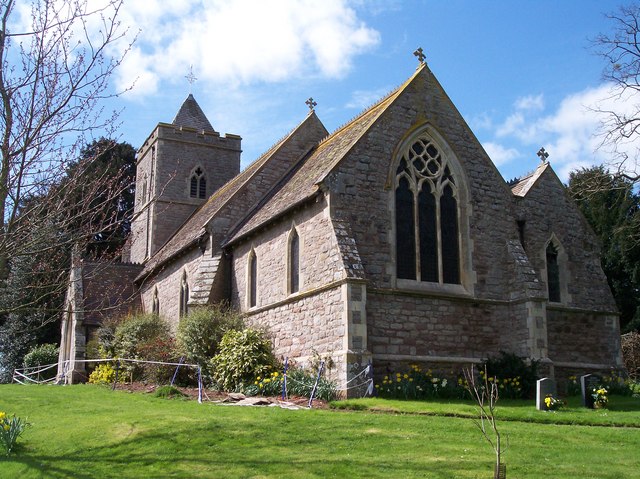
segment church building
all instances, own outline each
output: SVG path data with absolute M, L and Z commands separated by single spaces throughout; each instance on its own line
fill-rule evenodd
M 600 262 L 598 240 L 541 151 L 541 163 L 535 171 L 507 184 L 427 65 L 422 61 L 416 71 L 398 88 L 332 134 L 326 130 L 309 101 L 310 113 L 291 131 L 245 169 L 240 172 L 241 137 L 217 132 L 190 94 L 171 123 L 158 123 L 138 152 L 135 209 L 128 263 L 114 265 L 74 264 L 62 329 L 61 364 L 70 359 L 69 378 L 81 376 L 84 365 L 73 360 L 84 359 L 86 340 L 104 315 L 132 308 L 157 313 L 175 327 L 192 307 L 226 301 L 245 314 L 247 324 L 267 330 L 276 354 L 306 365 L 314 353 L 331 357 L 335 366 L 329 373 L 341 386 L 370 362 L 378 373 L 416 363 L 438 370 L 458 370 L 504 351 L 541 361 L 542 373 L 561 379 L 573 374 L 622 368 L 618 314 Z M 106 313 L 89 305 L 109 304 Z M 120 284 L 120 291 L 100 284 Z

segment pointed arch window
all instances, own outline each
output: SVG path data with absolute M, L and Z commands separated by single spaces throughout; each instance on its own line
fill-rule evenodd
M 254 250 L 251 250 L 248 261 L 248 282 L 247 301 L 248 307 L 255 307 L 257 304 L 257 257 Z
M 159 306 L 160 308 L 159 301 L 158 291 L 155 287 L 154 291 L 152 303 L 152 314 L 157 315 L 159 315 Z
M 186 272 L 184 272 L 182 278 L 180 285 L 180 293 L 179 312 L 179 316 L 183 317 L 188 314 L 189 289 L 189 286 L 187 280 Z
M 300 282 L 300 241 L 299 236 L 295 228 L 293 228 L 290 234 L 289 243 L 289 252 L 288 256 L 289 272 L 289 293 L 291 294 L 299 292 Z
M 460 284 L 460 253 L 458 195 L 457 185 L 446 159 L 431 139 L 423 134 L 402 155 L 396 170 L 395 185 L 396 256 L 396 274 L 398 279 L 403 279 L 444 284 Z
M 547 280 L 549 301 L 552 302 L 561 302 L 560 268 L 558 259 L 559 255 L 558 248 L 551 242 L 548 243 L 546 250 Z
M 203 169 L 201 167 L 197 167 L 193 172 L 190 178 L 190 198 L 206 199 L 206 180 Z

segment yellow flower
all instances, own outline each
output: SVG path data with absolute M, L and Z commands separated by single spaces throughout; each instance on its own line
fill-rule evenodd
M 255 386 L 256 385 L 260 383 L 257 381 L 254 382 Z
M 413 382 L 413 378 L 409 378 L 409 382 Z
M 397 377 L 397 382 L 401 382 L 401 378 L 399 377 Z
M 404 374 L 403 377 L 404 379 L 408 379 L 408 374 Z
M 6 417 L 6 413 L 1 411 L 0 412 L 0 420 L 2 420 Z
M 10 428 L 8 424 L 5 424 L 3 427 L 5 431 L 9 431 Z

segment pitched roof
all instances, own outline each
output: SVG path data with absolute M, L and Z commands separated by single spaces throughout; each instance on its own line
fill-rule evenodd
M 269 222 L 313 197 L 320 191 L 319 185 L 326 178 L 393 102 L 426 66 L 422 65 L 406 82 L 368 109 L 324 139 L 308 157 L 303 164 L 292 176 L 281 183 L 262 204 L 232 235 L 227 244 L 231 244 L 252 231 Z
M 137 264 L 121 263 L 89 262 L 87 261 L 82 263 L 82 280 L 84 324 L 100 326 L 105 318 L 122 316 L 130 312 L 140 309 L 141 305 L 139 294 L 134 286 L 134 278 L 140 273 L 142 266 Z
M 206 232 L 206 226 L 243 187 L 271 161 L 278 159 L 278 154 L 287 144 L 291 140 L 295 140 L 296 133 L 309 124 L 309 128 L 320 126 L 325 135 L 326 130 L 314 112 L 310 112 L 304 120 L 244 170 L 211 195 L 208 200 L 197 209 L 155 255 L 145 263 L 144 269 L 137 279 L 141 279 L 154 271 L 177 254 L 198 243 Z
M 549 166 L 549 162 L 543 162 L 534 172 L 530 173 L 516 181 L 510 184 L 511 192 L 516 196 L 524 197 L 542 174 Z
M 193 128 L 199 130 L 214 131 L 214 129 L 191 93 L 183 103 L 171 124 L 178 126 Z

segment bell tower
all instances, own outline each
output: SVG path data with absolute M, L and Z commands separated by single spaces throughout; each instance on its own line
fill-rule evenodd
M 142 263 L 155 254 L 197 208 L 207 200 L 211 194 L 240 172 L 241 137 L 233 134 L 222 135 L 215 131 L 193 96 L 189 94 L 171 123 L 159 123 L 138 151 L 137 160 L 136 193 L 131 236 L 131 262 Z

